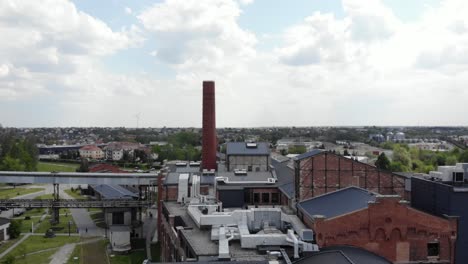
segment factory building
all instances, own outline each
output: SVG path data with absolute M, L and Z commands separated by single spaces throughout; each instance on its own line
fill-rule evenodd
M 242 170 L 258 172 L 262 172 L 270 170 L 269 164 L 270 154 L 269 144 L 264 142 L 228 142 L 226 146 L 226 166 L 228 171 Z
M 407 201 L 403 201 L 398 195 L 381 195 L 356 187 L 349 187 L 298 202 L 298 217 L 310 228 L 314 231 L 319 248 L 344 245 L 349 245 L 365 249 L 396 263 L 453 263 L 455 248 L 457 225 L 457 219 L 450 217 L 439 217 L 423 212 L 411 207 Z
M 355 186 L 381 194 L 387 194 L 391 195 L 396 194 L 407 200 L 410 199 L 409 190 L 409 179 L 401 175 L 386 171 L 380 170 L 374 166 L 341 156 L 334 153 L 319 150 L 315 150 L 300 155 L 294 158 L 295 182 L 295 192 L 296 200 L 300 201 L 351 186 Z

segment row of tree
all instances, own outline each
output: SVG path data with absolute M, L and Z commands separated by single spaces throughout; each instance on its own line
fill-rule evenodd
M 0 135 L 0 170 L 7 171 L 37 171 L 38 155 L 38 150 L 36 146 L 36 140 L 32 137 L 27 137 L 23 139 L 18 138 L 12 133 L 6 132 Z
M 458 162 L 468 162 L 468 150 L 462 151 L 460 149 L 456 148 L 450 151 L 440 152 L 436 152 L 428 150 L 424 150 L 414 147 L 410 148 L 408 145 L 402 144 L 395 144 L 392 146 L 393 150 L 393 157 L 391 162 L 386 156 L 385 153 L 380 154 L 375 164 L 378 168 L 398 172 L 413 172 L 428 173 L 429 171 L 436 170 L 438 166 L 454 165 Z

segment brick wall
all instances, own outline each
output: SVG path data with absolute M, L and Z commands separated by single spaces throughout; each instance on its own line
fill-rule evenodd
M 409 261 L 428 261 L 428 256 L 427 246 L 429 242 L 439 242 L 440 252 L 438 258 L 442 261 L 453 263 L 454 251 L 457 229 L 457 218 L 442 218 L 428 214 L 410 207 L 406 202 L 400 202 L 400 197 L 378 197 L 377 202 L 369 204 L 369 207 L 358 211 L 329 219 L 318 218 L 312 219 L 302 212 L 304 223 L 315 231 L 318 245 L 322 247 L 337 245 L 350 245 L 367 249 L 394 262 L 405 263 Z
M 327 152 L 323 152 L 314 156 L 295 162 L 296 186 L 296 199 L 300 201 L 326 193 L 351 186 L 357 186 L 381 194 L 397 194 L 409 200 L 405 192 L 405 179 L 401 176 L 388 172 L 379 170 L 373 166 L 349 159 L 342 156 Z

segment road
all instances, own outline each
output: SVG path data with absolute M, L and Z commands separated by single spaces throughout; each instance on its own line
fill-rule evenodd
M 80 236 L 93 237 L 100 236 L 104 236 L 105 232 L 104 228 L 97 227 L 94 222 L 91 218 L 89 213 L 87 209 L 79 208 L 70 208 L 70 211 L 77 227 L 79 231 Z M 59 193 L 60 197 L 64 199 L 74 199 L 60 188 Z

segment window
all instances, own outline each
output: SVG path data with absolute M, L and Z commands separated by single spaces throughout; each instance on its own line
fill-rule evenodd
M 272 193 L 271 196 L 271 203 L 274 204 L 278 204 L 279 202 L 279 194 L 277 193 Z
M 250 190 L 245 190 L 244 193 L 244 203 L 247 204 L 251 204 L 251 195 Z
M 250 165 L 249 164 L 248 169 L 249 172 L 252 171 L 252 166 Z
M 270 202 L 269 199 L 270 201 L 270 194 L 268 193 L 262 193 L 262 203 L 266 204 Z
M 439 242 L 429 242 L 431 243 L 427 243 L 428 255 L 428 257 L 432 257 L 439 256 Z
M 453 179 L 454 177 L 453 181 L 456 182 L 462 182 L 464 181 L 464 177 L 463 172 L 453 172 Z
M 254 193 L 254 204 L 256 204 L 260 202 L 260 194 L 258 193 Z
M 123 225 L 124 223 L 124 212 L 115 212 L 113 213 L 112 214 L 112 224 L 115 225 Z

